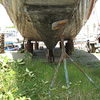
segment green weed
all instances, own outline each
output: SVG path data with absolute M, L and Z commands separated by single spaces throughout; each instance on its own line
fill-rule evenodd
M 33 58 L 34 59 L 30 59 L 33 57 L 29 54 L 25 54 L 25 57 L 22 59 L 16 60 L 12 63 L 9 63 L 9 60 L 6 58 L 0 57 L 6 62 L 5 65 L 2 63 L 0 65 L 0 100 L 49 100 L 67 100 L 68 97 L 68 100 L 99 100 L 100 98 L 100 90 L 99 90 L 92 84 L 91 83 L 76 66 L 71 63 L 67 63 L 68 74 L 69 74 L 70 87 L 66 87 L 65 74 L 64 67 L 62 63 L 60 67 L 54 84 L 53 88 L 50 88 L 50 85 L 57 67 L 57 64 L 51 64 L 43 63 L 42 60 L 38 60 L 38 61 Z M 100 67 L 98 68 L 88 68 L 81 66 L 80 66 L 94 81 L 99 87 L 100 85 Z M 51 91 L 51 95 L 49 98 L 48 95 L 49 91 Z M 8 66 L 8 67 L 4 67 L 6 66 Z

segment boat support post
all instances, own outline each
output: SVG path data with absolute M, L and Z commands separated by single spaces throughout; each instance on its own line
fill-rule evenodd
M 54 84 L 56 78 L 59 68 L 60 65 L 63 59 L 65 72 L 66 84 L 68 88 L 69 86 L 69 80 L 68 76 L 67 65 L 65 52 L 64 41 L 63 36 L 66 36 L 62 34 L 62 28 L 64 28 L 68 20 L 62 20 L 64 21 L 54 22 L 52 25 L 52 30 L 59 29 L 60 29 L 60 35 L 59 35 L 55 37 L 60 37 L 61 41 L 62 53 L 60 60 L 57 67 L 56 71 L 54 75 L 54 77 L 51 83 L 50 88 L 52 88 Z M 48 94 L 49 98 L 51 94 L 51 91 L 49 91 L 49 96 Z
M 29 53 L 33 54 L 33 42 L 32 44 L 30 39 L 29 41 L 28 39 L 27 44 L 25 44 L 25 51 L 29 52 Z
M 51 63 L 55 61 L 54 53 L 53 49 L 47 49 L 47 58 L 49 63 Z
M 67 43 L 66 44 L 65 49 L 67 54 L 71 55 L 74 54 L 74 48 L 73 39 L 69 39 Z
M 4 33 L 0 33 L 0 41 L 1 45 L 0 49 L 0 53 L 4 53 Z
M 39 48 L 39 42 L 38 44 L 36 40 L 34 46 L 35 46 L 35 50 L 38 50 Z
M 59 27 L 61 27 L 62 26 L 58 27 L 54 27 L 55 26 L 59 23 L 55 22 L 56 23 L 53 23 L 53 31 L 55 29 L 59 29 L 60 28 L 60 31 L 61 34 L 58 36 L 55 37 L 60 37 L 61 39 L 62 53 L 61 57 L 59 62 L 55 73 L 52 81 L 50 87 L 51 89 L 53 86 L 55 81 L 59 68 L 60 65 L 63 59 L 64 64 L 65 74 L 66 80 L 66 84 L 68 88 L 69 86 L 69 82 L 67 69 L 66 60 L 66 56 L 76 65 L 83 74 L 87 77 L 89 81 L 95 85 L 99 90 L 100 88 L 100 87 L 98 87 L 95 83 L 83 70 L 75 63 L 73 59 L 71 59 L 71 58 L 65 51 L 64 45 L 64 41 L 63 36 L 65 35 L 62 34 L 62 28 Z M 51 93 L 51 91 L 49 91 L 49 93 L 48 97 L 50 97 Z M 61 24 L 65 23 L 62 21 L 61 23 L 59 20 L 60 24 Z M 68 96 L 67 99 L 68 100 Z

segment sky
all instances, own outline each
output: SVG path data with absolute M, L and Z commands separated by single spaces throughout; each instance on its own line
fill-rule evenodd
M 3 28 L 9 26 L 14 26 L 9 17 L 4 7 L 0 4 L 0 27 Z

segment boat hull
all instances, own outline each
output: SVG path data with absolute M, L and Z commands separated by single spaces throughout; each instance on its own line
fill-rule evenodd
M 67 40 L 71 39 L 75 38 L 75 37 L 79 32 L 83 25 L 86 23 L 88 14 L 90 10 L 91 5 L 93 1 L 94 0 L 80 0 L 80 3 L 79 0 L 4 0 L 0 3 L 2 3 L 6 9 L 9 16 L 12 21 L 19 31 L 23 37 L 29 40 L 36 41 L 44 41 L 44 42 L 48 49 L 53 49 L 57 43 L 60 39 L 61 38 L 56 38 L 54 37 L 60 34 L 59 30 L 52 30 L 52 23 L 61 20 L 68 19 L 68 22 L 63 30 L 63 34 L 67 36 L 63 38 Z

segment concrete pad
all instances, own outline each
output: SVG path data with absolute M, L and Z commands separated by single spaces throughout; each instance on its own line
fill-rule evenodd
M 77 64 L 81 64 L 85 67 L 89 67 L 94 66 L 92 67 L 99 66 L 100 66 L 100 53 L 88 53 L 85 51 L 77 49 L 75 49 L 75 51 L 73 55 L 70 55 L 70 56 Z M 11 52 L 5 52 L 7 53 L 0 54 L 0 55 L 5 56 L 6 56 L 11 59 L 11 61 L 15 60 L 16 59 L 20 59 L 24 58 L 25 53 Z M 33 60 L 45 59 L 43 60 L 47 61 L 46 57 L 46 53 L 47 49 L 42 49 L 44 50 L 34 50 L 34 53 L 37 55 L 33 55 Z M 54 49 L 55 57 L 55 61 L 58 62 L 60 58 L 61 54 L 61 51 L 63 51 L 59 48 L 55 48 L 57 49 Z M 69 57 L 66 57 L 67 61 L 67 62 L 72 63 L 68 58 Z
M 12 52 L 5 52 L 7 53 L 0 54 L 0 55 L 4 57 L 7 56 L 10 60 L 11 58 L 10 62 L 14 61 L 16 59 L 20 59 L 24 58 L 24 53 Z

